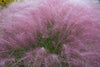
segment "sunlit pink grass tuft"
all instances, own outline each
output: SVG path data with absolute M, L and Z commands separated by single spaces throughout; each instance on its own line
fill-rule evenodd
M 0 14 L 0 27 L 1 31 L 0 36 L 0 67 L 10 67 L 22 67 L 20 66 L 29 67 L 100 67 L 100 11 L 99 13 L 100 9 L 99 6 L 93 3 L 88 0 L 41 0 L 32 0 L 28 1 L 26 0 L 26 1 L 10 5 L 7 9 L 3 9 Z

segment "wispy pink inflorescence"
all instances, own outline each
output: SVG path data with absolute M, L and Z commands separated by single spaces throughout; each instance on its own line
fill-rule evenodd
M 13 4 L 8 7 L 8 8 L 1 10 L 0 15 L 0 67 L 100 67 L 100 9 L 99 7 L 100 5 L 97 5 L 88 0 L 29 0 L 25 0 L 25 1 Z

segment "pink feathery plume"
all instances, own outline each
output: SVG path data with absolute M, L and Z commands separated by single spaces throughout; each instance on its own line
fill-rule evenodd
M 93 3 L 89 0 L 29 0 L 25 0 L 25 1 L 17 3 L 11 5 L 7 8 L 0 11 L 0 67 L 100 67 L 100 6 L 99 8 L 100 5 Z

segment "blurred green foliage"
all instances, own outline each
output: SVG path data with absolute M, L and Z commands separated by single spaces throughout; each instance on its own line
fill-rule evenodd
M 0 0 L 0 6 L 4 7 L 8 4 L 12 3 L 14 1 L 12 0 Z
M 21 0 L 0 0 L 0 6 L 5 7 L 9 4 L 14 2 L 23 1 Z

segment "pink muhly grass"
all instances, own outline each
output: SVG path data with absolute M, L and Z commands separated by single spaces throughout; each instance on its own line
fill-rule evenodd
M 1 28 L 0 37 L 0 67 L 100 67 L 100 11 L 99 13 L 100 9 L 99 6 L 93 3 L 88 0 L 83 0 L 85 1 L 79 0 L 29 0 L 31 1 L 25 0 L 24 2 L 16 3 L 9 6 L 8 8 L 1 10 L 0 15 L 0 30 Z

